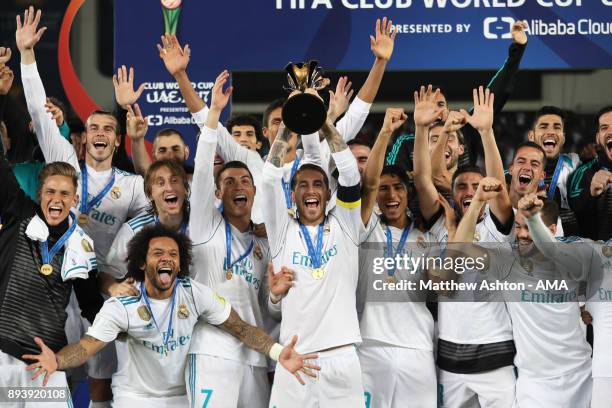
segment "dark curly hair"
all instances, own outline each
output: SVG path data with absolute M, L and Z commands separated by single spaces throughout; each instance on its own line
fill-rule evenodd
M 186 235 L 169 229 L 160 224 L 155 224 L 144 228 L 135 235 L 130 241 L 128 245 L 128 253 L 126 258 L 127 266 L 127 276 L 133 278 L 137 281 L 144 281 L 144 272 L 140 267 L 146 263 L 146 259 L 151 239 L 162 237 L 167 237 L 174 240 L 178 245 L 180 260 L 180 269 L 178 275 L 179 279 L 190 275 L 190 267 L 192 260 L 192 242 Z

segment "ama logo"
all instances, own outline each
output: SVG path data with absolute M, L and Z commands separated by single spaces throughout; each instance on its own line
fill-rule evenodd
M 483 22 L 483 27 L 484 37 L 488 39 L 508 39 L 512 38 L 511 33 L 511 28 L 515 21 L 512 17 L 486 17 Z

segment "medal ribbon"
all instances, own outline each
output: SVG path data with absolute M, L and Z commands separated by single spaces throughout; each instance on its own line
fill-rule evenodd
M 558 181 L 562 167 L 563 161 L 563 155 L 560 155 L 551 180 L 551 184 L 549 186 L 547 194 L 547 198 L 553 201 Z
M 394 260 L 394 266 L 392 270 L 388 270 L 387 272 L 389 276 L 394 276 L 396 271 L 395 260 L 395 256 L 399 254 L 403 249 L 405 245 L 407 238 L 412 228 L 413 224 L 411 222 L 410 226 L 402 231 L 402 234 L 395 253 L 394 255 L 393 252 L 392 234 L 389 226 L 386 226 L 386 239 L 387 243 L 386 252 L 386 257 Z
M 292 209 L 291 188 L 291 183 L 294 176 L 297 170 L 300 159 L 296 156 L 293 163 L 291 170 L 289 181 L 285 182 L 284 178 L 281 179 L 281 182 L 285 197 L 287 209 Z
M 254 246 L 254 238 L 251 242 L 249 246 L 245 252 L 236 260 L 232 264 L 231 259 L 231 240 L 232 236 L 230 223 L 224 218 L 225 223 L 226 241 L 226 257 L 224 261 L 224 268 L 225 270 L 233 268 L 233 266 L 241 261 L 248 256 L 251 252 Z
M 175 280 L 171 298 L 171 307 L 168 325 L 167 326 L 166 335 L 164 336 L 157 323 L 144 285 L 144 280 L 140 285 L 140 291 L 147 307 L 149 310 L 154 323 L 158 331 L 162 337 L 162 342 L 165 349 L 167 349 L 167 345 L 171 336 L 172 331 L 173 315 L 175 304 L 175 300 L 176 292 L 178 284 L 178 277 Z
M 59 250 L 70 237 L 74 231 L 76 227 L 77 223 L 75 220 L 75 216 L 71 211 L 69 214 L 72 221 L 72 224 L 67 230 L 56 242 L 49 252 L 48 245 L 48 240 L 40 243 L 40 247 L 42 258 L 43 264 L 50 264 L 52 259 Z
M 179 229 L 179 232 L 183 234 L 186 234 L 187 228 L 188 227 L 186 222 L 184 221 L 183 221 Z M 156 225 L 160 225 L 160 221 L 158 215 L 156 214 L 155 213 L 154 217 Z
M 324 221 L 319 224 L 318 228 L 316 250 L 314 247 L 309 233 L 307 228 L 304 224 L 300 223 L 299 225 L 305 240 L 307 247 L 308 253 L 314 268 L 320 268 L 322 263 L 322 253 L 323 243 Z
M 107 183 L 97 196 L 96 196 L 90 201 L 88 201 L 88 176 L 87 167 L 83 166 L 81 174 L 82 174 L 82 196 L 79 210 L 81 213 L 88 214 L 91 209 L 99 203 L 102 199 L 109 191 L 113 185 L 115 181 L 115 169 L 113 166 L 112 170 L 111 175 Z

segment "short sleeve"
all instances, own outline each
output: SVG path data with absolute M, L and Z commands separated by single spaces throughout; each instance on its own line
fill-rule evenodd
M 209 323 L 213 325 L 219 325 L 225 322 L 229 317 L 231 310 L 231 305 L 227 300 L 215 292 L 207 286 L 190 279 L 192 292 L 196 309 L 200 317 L 204 319 Z
M 118 334 L 124 332 L 128 332 L 128 321 L 127 312 L 125 308 L 118 299 L 113 297 L 107 300 L 97 315 L 92 325 L 88 330 L 86 334 L 103 342 L 107 343 L 116 339 Z

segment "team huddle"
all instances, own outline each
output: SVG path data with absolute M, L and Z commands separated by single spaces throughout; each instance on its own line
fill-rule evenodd
M 46 164 L 37 167 L 30 185 L 5 156 L 11 145 L 4 125 L 0 174 L 0 387 L 67 387 L 72 370 L 85 364 L 90 382 L 91 407 L 398 407 L 539 407 L 612 408 L 612 242 L 612 105 L 597 113 L 596 151 L 589 159 L 563 151 L 566 113 L 549 105 L 537 111 L 526 142 L 517 143 L 510 167 L 505 171 L 493 129 L 494 118 L 507 101 L 527 43 L 526 22 L 513 24 L 508 58 L 489 84 L 472 90 L 472 109 L 450 110 L 442 90 L 427 85 L 414 90 L 412 121 L 403 107 L 388 108 L 373 146 L 356 137 L 367 119 L 394 48 L 395 33 L 391 20 L 378 20 L 369 44 L 375 60 L 366 80 L 353 100 L 352 84 L 343 76 L 329 95 L 326 121 L 316 133 L 298 135 L 282 123 L 284 99 L 274 101 L 264 111 L 262 124 L 252 116 L 234 116 L 224 125 L 219 120 L 233 93 L 227 70 L 217 76 L 208 105 L 196 92 L 187 73 L 191 50 L 167 33 L 157 46 L 161 62 L 178 85 L 198 132 L 196 151 L 191 153 L 180 132 L 167 128 L 154 134 L 152 159 L 144 146 L 149 122 L 137 103 L 144 86 L 135 88 L 134 70 L 121 66 L 113 79 L 118 112 L 94 111 L 87 119 L 80 142 L 66 136 L 56 103 L 47 97 L 33 51 L 47 28 L 40 27 L 41 11 L 31 7 L 15 18 L 22 84 L 32 128 Z M 397 291 L 399 283 L 463 284 L 485 280 L 526 283 L 530 290 L 478 293 L 453 290 Z M 482 268 L 401 267 L 391 260 L 402 256 L 458 259 L 459 255 L 488 260 Z M 13 77 L 10 48 L 0 48 L 0 118 Z M 116 156 L 130 140 L 134 174 L 118 167 Z M 563 280 L 563 288 L 537 289 L 540 280 Z M 585 322 L 593 325 L 593 342 L 587 342 Z M 385 258 L 384 267 L 374 272 L 375 259 Z M 397 136 L 410 123 L 415 133 Z M 304 91 L 323 100 L 316 89 Z M 185 164 L 194 153 L 194 167 Z

